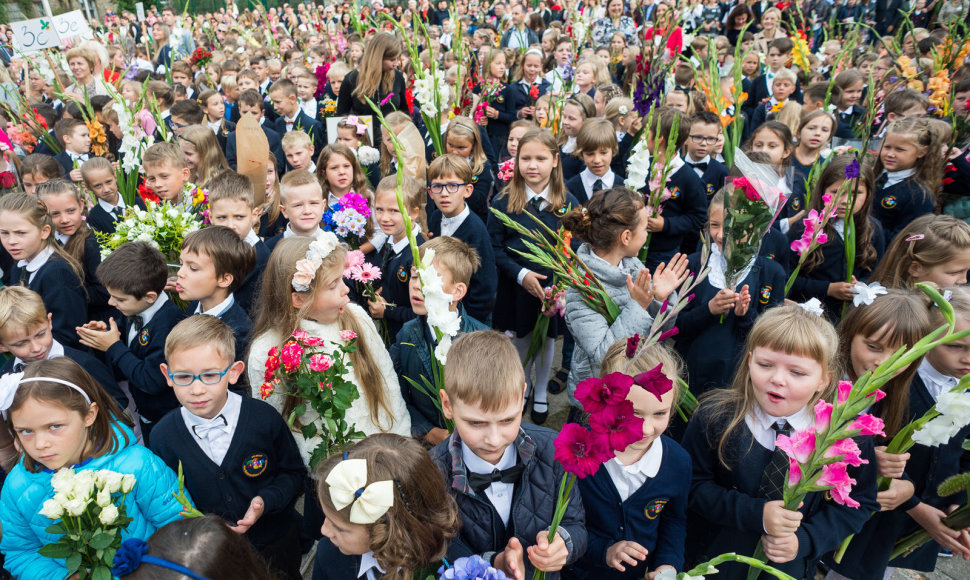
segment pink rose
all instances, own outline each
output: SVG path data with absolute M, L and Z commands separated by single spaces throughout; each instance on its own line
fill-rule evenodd
M 341 340 L 348 341 L 353 340 L 358 337 L 355 332 L 351 330 L 340 330 L 340 336 Z
M 303 330 L 295 330 L 292 335 L 296 340 L 301 341 L 305 341 L 309 337 L 309 333 Z
M 314 279 L 317 268 L 315 264 L 310 259 L 301 259 L 296 264 L 296 270 L 292 279 L 292 283 L 294 287 L 298 286 L 308 290 L 310 285 Z
M 309 369 L 316 372 L 324 372 L 330 369 L 332 365 L 332 360 L 330 356 L 323 354 L 315 354 L 310 357 Z
M 289 373 L 294 371 L 299 367 L 304 352 L 302 347 L 297 343 L 293 341 L 285 343 L 280 356 L 284 370 Z

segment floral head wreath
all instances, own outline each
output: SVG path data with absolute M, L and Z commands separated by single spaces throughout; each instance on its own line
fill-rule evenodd
M 339 511 L 351 505 L 349 520 L 352 524 L 371 524 L 381 518 L 394 504 L 394 481 L 388 480 L 367 483 L 367 463 L 365 459 L 348 459 L 345 451 L 343 461 L 337 463 L 328 475 L 325 481 L 329 487 L 330 497 L 334 507 Z
M 23 378 L 24 374 L 22 373 L 10 373 L 0 377 L 0 411 L 5 415 L 7 411 L 11 406 L 17 391 L 20 385 L 29 382 L 38 382 L 42 381 L 60 384 L 68 387 L 76 391 L 82 395 L 86 403 L 90 405 L 91 400 L 88 394 L 76 384 L 61 379 L 48 377 L 39 377 Z
M 305 292 L 310 290 L 310 286 L 323 261 L 339 245 L 339 240 L 333 232 L 322 232 L 309 246 L 305 258 L 296 262 L 296 269 L 291 282 L 292 289 L 298 292 Z
M 357 135 L 361 136 L 367 133 L 367 125 L 361 121 L 356 115 L 351 115 L 344 118 L 344 123 L 354 128 Z

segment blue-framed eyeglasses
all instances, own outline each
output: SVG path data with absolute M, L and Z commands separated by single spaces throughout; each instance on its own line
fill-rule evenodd
M 207 385 L 213 385 L 219 383 L 234 363 L 230 363 L 222 372 L 214 370 L 208 371 L 198 374 L 187 373 L 183 372 L 177 373 L 168 373 L 168 376 L 174 385 L 181 386 L 189 386 L 198 380 Z

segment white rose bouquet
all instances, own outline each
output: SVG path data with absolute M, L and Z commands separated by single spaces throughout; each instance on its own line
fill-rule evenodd
M 145 210 L 131 206 L 126 209 L 125 218 L 117 223 L 115 232 L 111 234 L 97 233 L 103 258 L 125 243 L 133 241 L 145 242 L 157 248 L 163 253 L 170 264 L 177 264 L 181 246 L 184 237 L 202 227 L 202 216 L 189 206 L 173 206 L 168 202 L 161 203 L 147 202 Z
M 132 519 L 126 515 L 125 499 L 136 483 L 135 476 L 106 470 L 88 470 L 76 471 L 67 467 L 56 472 L 51 479 L 54 497 L 44 502 L 40 514 L 57 521 L 47 528 L 45 532 L 62 535 L 58 541 L 44 546 L 39 550 L 39 554 L 49 558 L 65 560 L 69 576 L 76 573 L 81 580 L 110 580 L 114 556 L 122 541 L 121 532 L 127 528 Z

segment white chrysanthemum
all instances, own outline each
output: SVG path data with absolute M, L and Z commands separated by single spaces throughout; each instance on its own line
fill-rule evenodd
M 378 149 L 363 145 L 358 148 L 357 153 L 358 160 L 361 165 L 372 165 L 380 161 L 380 153 Z

